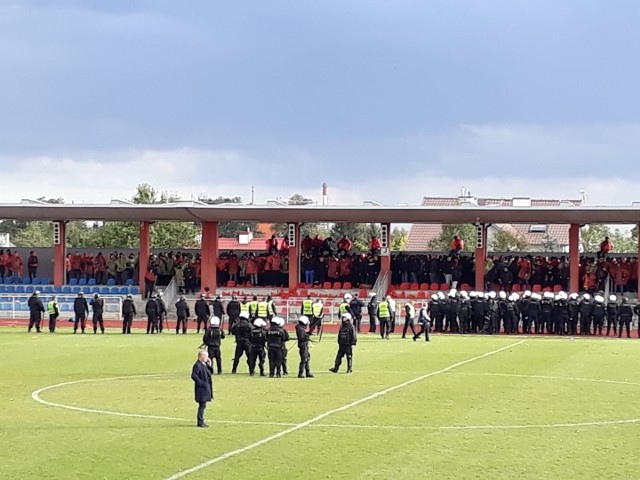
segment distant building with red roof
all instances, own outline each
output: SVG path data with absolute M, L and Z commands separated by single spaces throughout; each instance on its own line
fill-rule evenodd
M 497 231 L 506 230 L 513 234 L 522 238 L 528 243 L 530 251 L 544 251 L 544 246 L 551 242 L 557 245 L 559 250 L 564 251 L 568 249 L 570 224 L 492 224 L 487 231 L 489 244 Z M 471 207 L 475 206 L 482 207 L 545 207 L 576 206 L 582 205 L 583 200 L 532 199 L 527 197 L 515 197 L 511 199 L 474 197 L 470 195 L 455 197 L 423 197 L 422 206 L 435 207 L 451 207 L 464 206 Z M 430 251 L 429 246 L 430 242 L 440 237 L 442 230 L 442 224 L 413 224 L 409 232 L 405 250 L 411 252 Z

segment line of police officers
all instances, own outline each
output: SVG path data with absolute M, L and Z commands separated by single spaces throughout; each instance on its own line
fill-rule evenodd
M 586 293 L 581 296 L 575 293 L 569 295 L 562 291 L 555 294 L 551 292 L 538 293 L 526 291 L 520 297 L 516 292 L 508 295 L 504 292 L 469 292 L 452 290 L 446 295 L 442 292 L 434 293 L 428 303 L 426 313 L 429 325 L 435 332 L 470 333 L 483 333 L 492 334 L 502 332 L 509 334 L 526 334 L 589 335 L 610 335 L 611 331 L 620 338 L 624 331 L 630 339 L 633 315 L 640 315 L 640 305 L 632 306 L 625 296 L 619 301 L 615 295 L 610 295 L 606 302 L 603 293 L 592 297 Z M 409 323 L 415 309 L 411 300 L 404 308 L 411 310 L 411 315 L 407 312 Z

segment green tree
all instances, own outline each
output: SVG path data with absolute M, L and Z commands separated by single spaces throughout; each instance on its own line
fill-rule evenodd
M 32 221 L 26 223 L 25 227 L 17 231 L 11 238 L 12 243 L 19 247 L 49 247 L 53 246 L 53 227 L 51 222 L 39 221 Z
M 312 204 L 315 202 L 313 200 L 300 194 L 296 193 L 290 197 L 287 203 L 290 205 L 307 205 Z
M 635 233 L 633 229 L 630 231 L 624 231 L 617 228 L 610 233 L 610 239 L 614 246 L 614 252 L 621 253 L 638 253 L 637 227 L 635 227 Z
M 597 224 L 584 225 L 580 230 L 580 240 L 582 248 L 584 252 L 597 252 L 599 249 L 599 244 L 603 241 L 606 236 L 611 236 L 610 228 L 605 225 Z
M 455 235 L 459 235 L 464 241 L 466 250 L 472 249 L 476 241 L 476 229 L 475 225 L 469 224 L 443 224 L 440 236 L 429 242 L 428 247 L 434 251 L 449 251 L 451 247 L 450 245 Z
M 552 237 L 550 234 L 546 233 L 542 240 L 541 247 L 543 252 L 561 252 L 562 250 L 559 243 L 556 238 Z
M 394 227 L 392 231 L 391 248 L 392 251 L 404 251 L 405 249 L 408 238 L 408 231 L 404 228 Z
M 331 229 L 331 237 L 337 242 L 345 235 L 349 237 L 352 240 L 354 249 L 359 252 L 368 252 L 370 241 L 372 236 L 379 236 L 381 232 L 380 224 L 354 223 L 339 222 L 334 224 Z
M 253 232 L 254 236 L 259 238 L 263 234 L 257 230 L 258 224 L 255 222 L 221 222 L 219 225 L 219 237 L 228 238 L 233 238 L 237 236 L 239 232 L 249 231 Z M 242 204 L 242 198 L 238 196 L 234 197 L 227 197 L 219 196 L 215 198 L 212 198 L 202 195 L 197 200 L 208 205 L 231 204 Z
M 496 252 L 523 252 L 528 250 L 530 246 L 526 240 L 526 239 L 505 229 L 499 229 L 493 236 L 493 237 L 489 243 L 491 249 Z

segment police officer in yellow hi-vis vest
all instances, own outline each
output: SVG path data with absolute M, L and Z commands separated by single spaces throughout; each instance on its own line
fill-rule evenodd
M 347 293 L 346 293 L 343 298 L 343 302 L 340 304 L 339 309 L 339 315 L 341 319 L 345 314 L 349 314 L 353 319 L 354 313 L 350 303 L 353 298 L 351 294 Z
M 257 317 L 265 319 L 268 315 L 268 309 L 269 305 L 267 299 L 263 297 L 263 300 L 257 303 Z
M 251 302 L 249 304 L 249 319 L 252 321 L 258 318 L 258 303 L 257 296 L 254 295 Z
M 380 327 L 380 334 L 382 339 L 388 339 L 391 327 L 391 313 L 388 302 L 385 299 L 378 304 L 377 316 L 379 321 Z
M 317 333 L 320 333 L 321 326 L 324 315 L 324 304 L 320 299 L 316 299 L 312 306 L 312 318 L 310 324 L 309 330 L 309 334 L 312 335 L 317 328 Z
M 267 315 L 266 317 L 268 321 L 271 321 L 276 315 L 277 317 L 277 311 L 272 298 L 270 294 L 266 299 L 267 305 Z
M 241 315 L 243 313 L 247 315 L 244 317 L 248 319 L 251 318 L 250 313 L 250 305 L 246 296 L 245 296 L 242 301 L 240 305 L 240 311 Z
M 59 315 L 59 307 L 57 302 L 57 298 L 58 297 L 54 296 L 51 301 L 48 302 L 47 308 L 49 316 L 49 332 L 54 333 L 55 331 L 57 319 Z
M 309 318 L 312 318 L 313 314 L 313 302 L 308 294 L 306 298 L 302 303 L 300 316 L 305 316 Z

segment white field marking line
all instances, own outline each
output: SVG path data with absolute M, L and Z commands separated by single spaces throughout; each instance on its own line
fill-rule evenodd
M 490 373 L 453 373 L 450 375 L 467 376 L 486 376 L 505 377 L 528 378 L 552 380 L 562 380 L 588 382 L 603 383 L 626 385 L 635 386 L 640 386 L 640 383 L 605 379 L 584 378 L 576 377 L 549 376 L 543 375 L 512 374 L 500 373 Z
M 330 410 L 275 434 L 264 438 L 246 446 L 229 452 L 199 464 L 186 470 L 181 471 L 167 478 L 167 480 L 176 480 L 220 462 L 232 457 L 256 448 L 320 421 L 332 415 L 349 409 L 356 406 L 426 379 L 449 371 L 456 368 L 493 355 L 525 343 L 526 339 L 516 342 L 492 351 L 461 361 L 439 370 L 428 373 L 407 381 L 385 389 L 375 392 L 360 399 Z
M 77 384 L 140 378 L 149 378 L 171 376 L 176 374 L 142 374 L 136 375 L 122 376 L 92 379 L 85 379 L 65 382 L 47 386 L 34 391 L 31 395 L 36 402 L 49 406 L 87 413 L 92 413 L 115 416 L 152 419 L 192 422 L 192 419 L 164 416 L 141 414 L 118 412 L 80 407 L 53 402 L 42 399 L 40 395 L 44 392 L 65 386 Z M 236 425 L 255 425 L 278 426 L 291 426 L 296 425 L 293 423 L 277 422 L 244 421 L 224 420 L 211 420 L 210 423 L 214 423 Z

